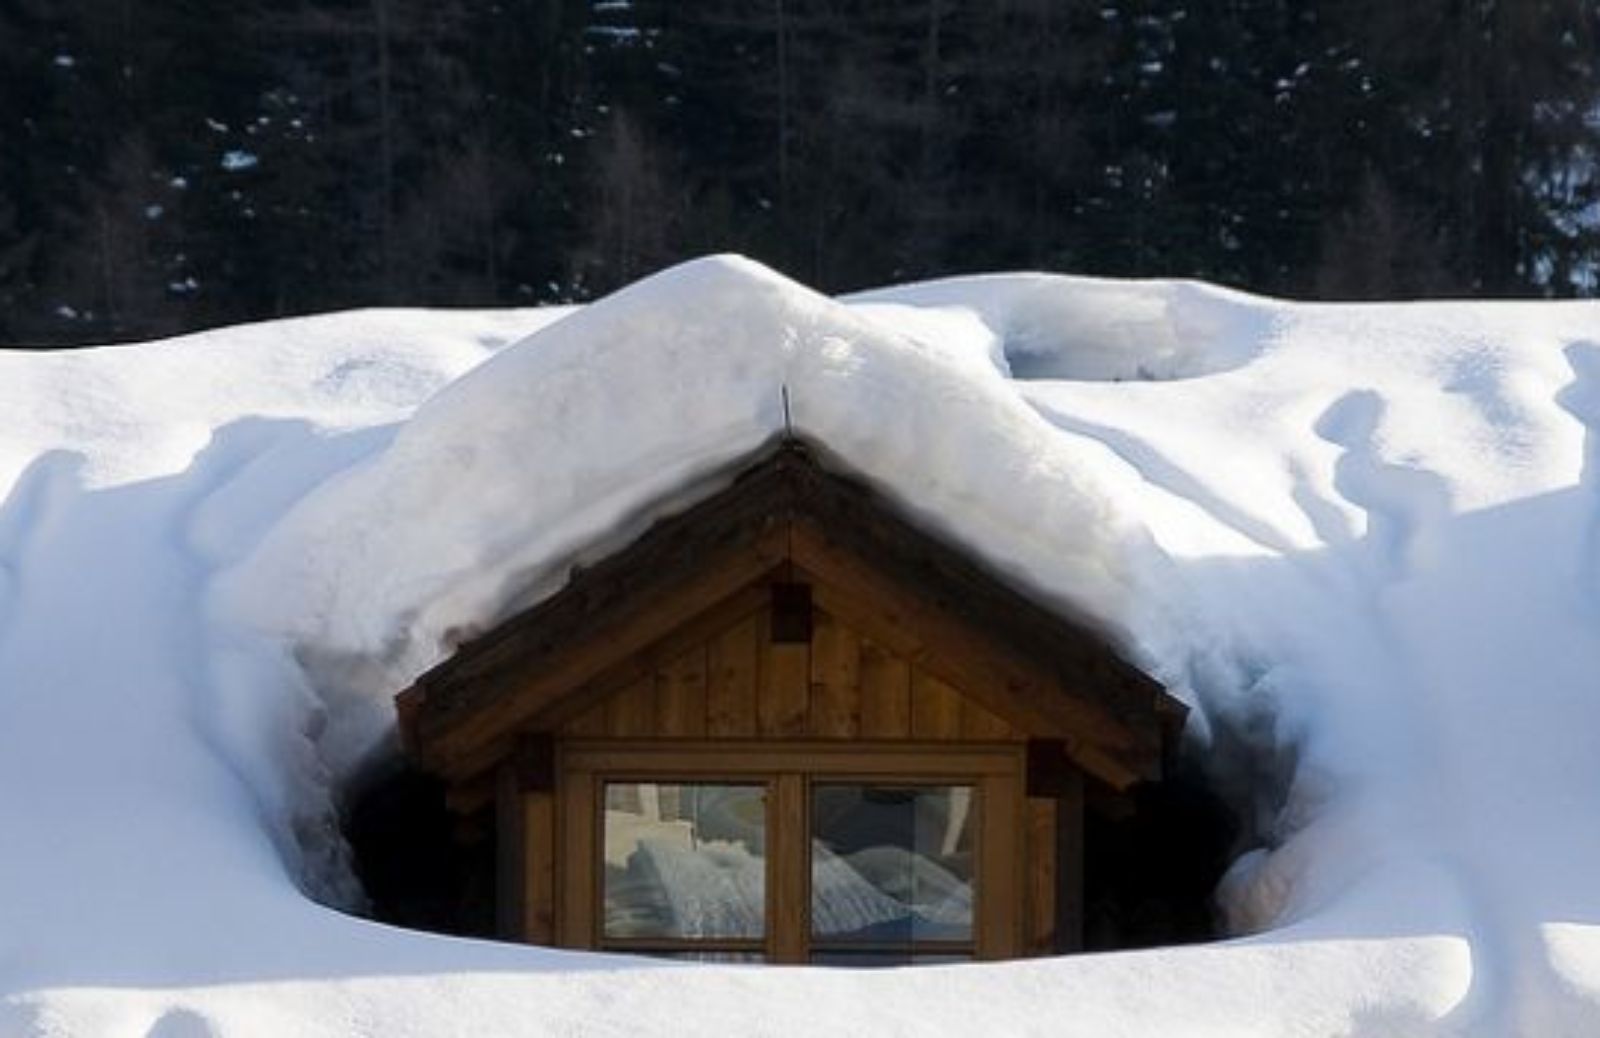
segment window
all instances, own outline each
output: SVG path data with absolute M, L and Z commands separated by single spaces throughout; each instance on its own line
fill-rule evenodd
M 650 782 L 607 782 L 604 789 L 601 932 L 604 946 L 624 950 L 723 957 L 760 956 L 766 931 L 766 785 L 671 784 Z
M 995 748 L 881 751 L 795 745 L 742 753 L 722 747 L 617 749 L 600 743 L 566 752 L 563 786 L 566 889 L 563 907 L 564 943 L 616 951 L 715 961 L 807 962 L 838 966 L 878 966 L 960 961 L 1017 954 L 1021 754 Z
M 810 961 L 842 965 L 888 965 L 973 958 L 975 879 L 975 791 L 971 785 L 934 786 L 837 784 L 813 783 L 810 798 Z

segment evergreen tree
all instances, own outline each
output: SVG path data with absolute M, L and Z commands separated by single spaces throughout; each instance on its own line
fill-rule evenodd
M 1600 0 L 1227 1 L 1202 8 L 1179 0 L 507 0 L 243 0 L 239 3 L 6 0 L 0 21 L 0 339 L 45 344 L 141 337 L 213 323 L 376 303 L 500 304 L 589 298 L 679 258 L 737 249 L 828 291 L 982 269 L 1029 267 L 1112 275 L 1195 276 L 1278 294 L 1368 298 L 1437 294 L 1594 294 L 1600 286 Z

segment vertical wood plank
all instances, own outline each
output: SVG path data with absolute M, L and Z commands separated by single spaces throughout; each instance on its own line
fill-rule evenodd
M 806 783 L 802 774 L 780 774 L 768 788 L 774 802 L 769 812 L 767 917 L 769 954 L 772 962 L 788 964 L 805 963 L 808 957 L 809 935 L 806 930 L 809 914 L 809 830 Z
M 656 688 L 657 734 L 670 737 L 698 737 L 706 735 L 707 693 L 707 649 L 703 644 L 682 653 L 659 670 L 655 676 Z
M 757 716 L 759 732 L 763 735 L 780 736 L 797 736 L 806 734 L 810 687 L 810 643 L 775 643 L 768 631 L 761 647 Z
M 861 692 L 860 735 L 869 738 L 903 739 L 910 737 L 911 721 L 911 668 L 907 661 L 895 655 L 884 647 L 861 638 L 859 666 Z
M 505 940 L 522 940 L 527 870 L 524 855 L 526 844 L 522 798 L 516 765 L 509 758 L 498 766 L 495 777 L 495 851 L 496 855 L 495 910 L 496 935 Z
M 607 734 L 614 736 L 644 736 L 652 734 L 656 720 L 656 689 L 653 675 L 647 675 L 612 696 L 606 703 L 606 718 Z
M 961 736 L 964 740 L 975 741 L 1003 741 L 1016 738 L 1017 734 L 1011 725 L 966 696 L 962 696 L 959 726 Z
M 1027 931 L 1026 952 L 1030 955 L 1050 955 L 1056 952 L 1057 836 L 1056 830 L 1058 807 L 1054 798 L 1028 797 L 1027 802 L 1027 829 L 1025 838 L 1026 870 L 1026 901 Z
M 859 734 L 861 721 L 860 642 L 854 631 L 819 610 L 814 617 L 810 667 L 810 698 L 809 727 L 812 735 L 824 738 L 853 738 Z
M 1066 792 L 1056 800 L 1056 950 L 1060 952 L 1074 952 L 1082 949 L 1084 929 L 1084 863 L 1083 858 L 1084 804 L 1083 774 L 1075 768 L 1070 771 Z
M 952 686 L 934 677 L 919 667 L 912 671 L 912 700 L 911 729 L 913 738 L 937 740 L 955 740 L 961 737 L 962 696 Z
M 748 737 L 756 734 L 756 712 L 760 641 L 769 621 L 764 609 L 745 618 L 712 639 L 708 647 L 707 716 L 707 735 L 714 737 Z
M 548 945 L 554 943 L 556 928 L 556 819 L 555 796 L 552 792 L 534 791 L 523 795 L 525 886 L 524 890 L 522 938 L 528 942 Z

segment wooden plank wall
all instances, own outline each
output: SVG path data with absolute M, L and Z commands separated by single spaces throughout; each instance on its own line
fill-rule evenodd
M 936 678 L 823 611 L 815 610 L 810 642 L 774 643 L 770 636 L 771 612 L 766 606 L 737 620 L 718 634 L 669 660 L 562 726 L 564 734 L 589 737 L 904 739 L 935 741 L 1018 741 L 1024 734 Z

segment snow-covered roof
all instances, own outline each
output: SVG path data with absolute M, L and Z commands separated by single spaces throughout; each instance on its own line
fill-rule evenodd
M 1009 275 L 931 283 L 832 301 L 739 258 L 713 258 L 674 269 L 582 310 L 495 313 L 371 312 L 271 323 L 143 346 L 54 354 L 0 353 L 0 825 L 0 1034 L 678 1033 L 690 1005 L 698 1027 L 773 1034 L 907 1031 L 1145 1033 L 1581 1033 L 1600 1024 L 1600 834 L 1593 794 L 1600 772 L 1600 306 L 1578 303 L 1317 306 L 1277 303 L 1197 284 Z M 1243 938 L 1204 948 L 884 973 L 674 967 L 398 932 L 328 910 L 305 896 L 353 897 L 331 816 L 335 780 L 391 744 L 391 693 L 504 612 L 559 587 L 574 561 L 635 535 L 682 488 L 746 455 L 786 426 L 789 422 L 926 525 L 1045 600 L 1093 615 L 1188 702 L 1221 780 L 1251 791 L 1261 847 L 1231 871 L 1223 900 Z
M 520 733 L 558 730 L 564 711 L 591 698 L 605 670 L 756 584 L 805 579 L 808 618 L 813 585 L 838 590 L 855 580 L 855 598 L 874 597 L 865 613 L 916 614 L 925 664 L 955 641 L 968 647 L 953 660 L 955 679 L 984 689 L 991 709 L 1035 738 L 1053 738 L 1080 769 L 1118 791 L 1160 777 L 1167 736 L 1181 728 L 1186 709 L 1120 656 L 1090 624 L 1043 608 L 905 519 L 872 488 L 829 467 L 824 448 L 786 433 L 688 507 L 665 514 L 659 502 L 644 508 L 663 517 L 624 549 L 571 572 L 563 586 L 466 644 L 396 697 L 403 743 L 428 770 L 455 783 L 484 779 Z M 959 665 L 961 655 L 986 659 L 976 673 Z M 906 635 L 874 626 L 887 641 Z M 1009 656 L 1030 662 L 1021 668 L 1001 662 Z M 699 488 L 676 488 L 675 498 Z

